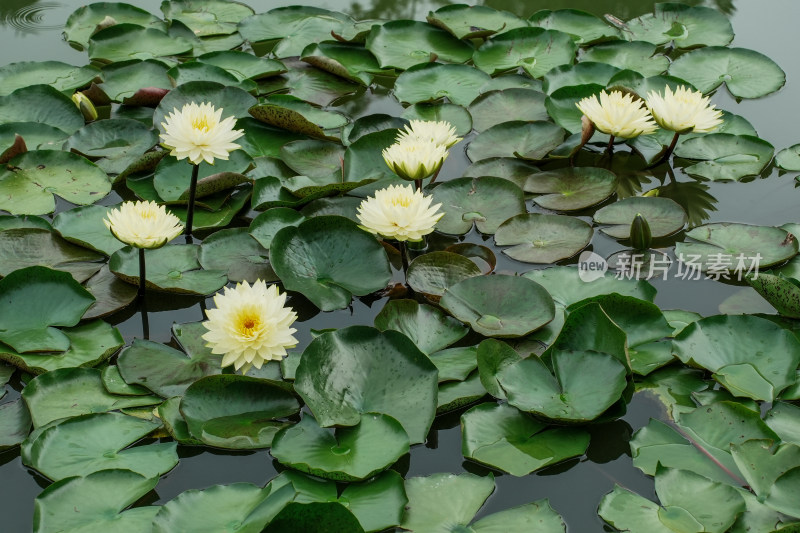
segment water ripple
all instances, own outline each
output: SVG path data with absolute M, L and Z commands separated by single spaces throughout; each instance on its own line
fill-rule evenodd
M 2 19 L 2 24 L 23 32 L 34 32 L 38 30 L 55 30 L 60 29 L 64 26 L 60 24 L 45 24 L 44 21 L 47 11 L 60 7 L 60 4 L 54 3 L 43 3 L 25 6 L 10 14 L 4 15 Z

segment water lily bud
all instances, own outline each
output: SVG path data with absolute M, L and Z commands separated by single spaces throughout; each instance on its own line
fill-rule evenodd
M 77 92 L 72 95 L 72 100 L 76 105 L 83 115 L 86 121 L 92 121 L 97 120 L 98 116 L 97 110 L 91 100 L 82 93 Z
M 581 121 L 581 142 L 580 147 L 584 146 L 591 138 L 595 132 L 595 128 L 594 123 L 590 120 L 588 116 L 582 114 Z
M 630 237 L 632 247 L 637 250 L 645 250 L 650 248 L 652 241 L 651 231 L 648 223 L 644 217 L 638 212 L 631 224 Z
M 110 16 L 105 16 L 105 18 L 98 23 L 93 32 L 93 34 L 107 28 L 118 24 L 117 20 Z

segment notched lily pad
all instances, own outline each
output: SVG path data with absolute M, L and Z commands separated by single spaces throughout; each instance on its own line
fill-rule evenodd
M 374 26 L 367 37 L 365 46 L 378 60 L 381 68 L 395 68 L 403 70 L 418 64 L 430 62 L 432 57 L 436 57 L 440 61 L 454 63 L 463 63 L 469 60 L 473 52 L 472 46 L 441 29 L 426 23 L 412 20 L 395 20 L 379 26 Z
M 445 214 L 437 224 L 436 229 L 442 233 L 461 234 L 469 232 L 474 223 L 478 230 L 486 234 L 492 234 L 509 217 L 526 211 L 523 191 L 513 183 L 505 179 L 492 177 L 481 177 L 479 178 L 460 178 L 440 184 L 433 191 L 434 202 L 443 204 L 441 209 Z
M 515 157 L 527 160 L 536 161 L 544 159 L 550 152 L 561 144 L 567 132 L 559 126 L 550 122 L 540 121 L 525 122 L 515 120 L 498 124 L 489 128 L 480 134 L 467 148 L 467 154 L 472 162 L 494 157 Z
M 616 190 L 617 178 L 614 173 L 606 169 L 591 167 L 566 167 L 561 169 L 533 174 L 526 179 L 523 188 L 526 192 L 541 194 L 534 198 L 534 202 L 543 208 L 558 211 L 575 211 L 598 204 L 609 198 Z
M 604 207 L 597 211 L 594 216 L 595 224 L 610 224 L 610 227 L 602 227 L 600 231 L 617 239 L 630 239 L 630 226 L 637 214 L 641 214 L 649 224 L 651 232 L 653 238 L 664 237 L 675 233 L 684 227 L 687 221 L 687 215 L 681 206 L 669 198 L 653 197 L 629 197 Z
M 503 32 L 488 40 L 475 51 L 473 58 L 476 67 L 493 76 L 504 72 L 522 67 L 531 78 L 539 78 L 555 66 L 573 63 L 577 46 L 569 35 L 560 31 L 533 27 L 523 27 Z

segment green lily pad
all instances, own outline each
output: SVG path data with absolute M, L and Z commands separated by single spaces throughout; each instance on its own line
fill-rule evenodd
M 479 231 L 485 234 L 492 234 L 510 216 L 526 212 L 522 190 L 511 182 L 502 178 L 482 177 L 480 178 L 460 178 L 440 184 L 433 191 L 434 202 L 442 204 L 445 215 L 438 221 L 436 229 L 442 233 L 463 234 L 471 230 L 474 223 Z
M 732 272 L 740 276 L 746 274 L 751 268 L 767 268 L 784 262 L 798 253 L 798 240 L 781 228 L 731 223 L 716 223 L 701 226 L 693 229 L 685 235 L 693 240 L 676 244 L 675 253 L 678 259 L 690 266 L 707 272 L 712 271 L 727 275 Z
M 328 178 L 332 175 L 341 176 L 345 149 L 340 144 L 332 142 L 319 140 L 296 140 L 285 144 L 280 150 L 281 158 L 285 164 L 299 175 L 315 178 Z
M 111 189 L 111 184 L 104 172 L 94 164 L 76 154 L 51 150 L 37 150 L 27 152 L 14 157 L 0 173 L 0 185 L 4 192 L 4 200 L 0 202 L 0 208 L 14 214 L 43 214 L 53 212 L 55 208 L 54 194 L 74 204 L 81 205 L 91 204 L 103 198 Z
M 19 89 L 6 96 L 0 96 L 0 123 L 23 122 L 41 123 L 56 128 L 70 135 L 85 125 L 85 121 L 81 113 L 69 97 L 47 85 L 34 85 Z
M 525 278 L 505 275 L 471 277 L 459 282 L 447 289 L 440 302 L 441 306 L 460 320 L 467 323 L 477 332 L 487 336 L 498 337 L 518 337 L 526 335 L 540 328 L 552 320 L 555 312 L 553 300 L 542 286 Z
M 219 83 L 202 81 L 193 81 L 181 85 L 170 91 L 160 102 L 154 113 L 153 124 L 158 131 L 165 133 L 162 124 L 166 120 L 166 116 L 176 109 L 180 110 L 186 104 L 193 102 L 199 103 L 210 102 L 218 109 L 222 108 L 222 119 L 232 116 L 239 118 L 249 117 L 248 110 L 256 103 L 256 99 L 245 91 L 236 87 L 227 87 Z
M 482 399 L 486 396 L 487 392 L 481 383 L 478 372 L 472 372 L 467 378 L 462 381 L 448 381 L 440 383 L 437 398 L 437 408 L 436 412 L 437 416 L 461 409 Z
M 260 379 L 241 375 L 214 375 L 201 378 L 190 385 L 186 390 L 180 404 L 180 410 L 193 437 L 211 446 L 232 449 L 253 449 L 269 447 L 278 431 L 288 424 L 278 419 L 297 413 L 300 407 L 293 395 L 279 387 Z
M 123 396 L 149 396 L 151 391 L 139 385 L 131 385 L 125 382 L 120 373 L 117 365 L 109 365 L 102 369 L 101 374 L 102 383 L 105 390 L 111 394 Z M 157 401 L 161 402 L 162 398 Z
M 284 92 L 308 102 L 322 106 L 330 105 L 334 100 L 358 91 L 359 85 L 314 67 L 306 63 L 283 60 L 288 70 L 284 75 L 275 77 L 260 85 L 262 93 L 269 93 L 277 91 Z
M 86 248 L 90 248 L 107 256 L 111 255 L 116 251 L 125 246 L 122 242 L 116 239 L 103 222 L 111 208 L 97 205 L 91 205 L 63 211 L 56 216 L 53 221 L 53 227 L 64 239 Z
M 523 411 L 563 423 L 587 422 L 597 418 L 620 399 L 627 385 L 625 366 L 613 356 L 602 352 L 586 351 L 569 351 L 555 350 L 550 355 L 553 371 L 547 368 L 538 357 L 533 356 L 501 369 L 497 375 L 497 380 L 507 395 L 509 404 Z
M 774 147 L 766 141 L 749 135 L 736 135 L 725 133 L 714 133 L 686 140 L 677 148 L 676 155 L 681 158 L 702 160 L 685 168 L 685 172 L 691 175 L 699 176 L 714 180 L 738 180 L 747 176 L 758 175 L 771 161 L 774 151 Z
M 268 98 L 263 102 L 249 109 L 249 113 L 256 119 L 269 125 L 285 129 L 292 132 L 323 139 L 336 139 L 324 131 L 341 127 L 347 123 L 347 118 L 339 113 L 321 110 L 298 98 L 290 95 L 275 95 Z
M 775 164 L 782 169 L 790 171 L 796 171 L 800 170 L 800 144 L 796 144 L 780 150 L 775 157 Z
M 618 30 L 594 15 L 585 11 L 573 9 L 563 9 L 555 10 L 543 9 L 534 13 L 528 20 L 531 26 L 560 31 L 569 34 L 577 44 L 584 45 L 600 41 L 619 38 L 620 34 Z
M 64 419 L 43 427 L 31 434 L 23 444 L 21 453 L 23 463 L 35 469 L 55 481 L 77 475 L 87 475 L 98 471 L 119 468 L 127 469 L 147 477 L 156 477 L 171 470 L 178 462 L 175 443 L 158 443 L 128 448 L 132 444 L 157 429 L 160 424 L 118 413 L 98 413 Z
M 585 60 L 573 65 L 563 65 L 552 69 L 544 75 L 542 83 L 544 92 L 550 94 L 563 87 L 568 87 L 584 85 L 598 85 L 605 86 L 621 70 L 616 67 L 605 63 L 590 62 Z
M 468 473 L 457 475 L 440 473 L 424 477 L 414 477 L 406 480 L 406 492 L 409 499 L 401 528 L 413 531 L 420 530 L 435 533 L 444 533 L 453 530 L 453 525 L 460 524 L 463 528 L 470 522 L 486 500 L 494 490 L 494 480 L 491 474 L 484 477 Z M 459 498 L 453 498 L 452 494 L 458 494 Z
M 722 47 L 728 44 L 733 40 L 734 34 L 730 22 L 726 16 L 713 8 L 701 6 L 689 6 L 678 3 L 656 3 L 653 14 L 646 14 L 631 20 L 626 23 L 625 37 L 633 41 L 645 41 L 657 45 L 661 45 L 673 41 L 676 48 L 692 48 L 700 46 L 717 46 Z
M 589 224 L 578 218 L 562 215 L 551 215 L 535 213 L 528 213 L 514 216 L 505 221 L 495 232 L 495 244 L 502 246 L 513 246 L 503 249 L 503 253 L 516 260 L 531 263 L 553 263 L 573 256 L 588 245 L 593 235 L 593 229 Z
M 227 283 L 225 272 L 220 270 L 203 270 L 198 260 L 200 245 L 174 245 L 145 251 L 146 263 L 146 286 L 153 290 L 194 295 L 207 295 L 215 293 Z M 139 254 L 137 249 L 127 246 L 113 253 L 109 261 L 109 266 L 112 272 L 125 281 L 135 285 L 139 285 Z
M 669 69 L 669 74 L 692 84 L 695 88 L 704 93 L 711 92 L 724 82 L 730 93 L 738 98 L 757 98 L 775 92 L 785 84 L 785 73 L 774 61 L 759 52 L 742 48 L 730 48 L 719 46 L 710 46 L 689 52 L 672 62 Z
M 528 122 L 515 120 L 498 124 L 482 132 L 467 148 L 467 155 L 472 162 L 493 157 L 515 157 L 535 161 L 544 159 L 551 151 L 561 144 L 565 136 L 565 131 L 559 126 L 549 122 L 541 121 Z
M 537 90 L 518 88 L 511 88 L 503 90 L 497 90 L 485 92 L 473 100 L 469 105 L 468 111 L 472 116 L 474 130 L 481 132 L 506 121 L 506 117 L 513 116 L 516 120 L 529 121 L 544 121 L 550 119 L 544 106 L 545 95 Z M 481 174 L 485 175 L 495 175 L 493 174 Z
M 466 135 L 472 131 L 472 118 L 467 110 L 459 105 L 448 103 L 437 103 L 431 104 L 420 103 L 407 107 L 402 114 L 402 119 L 413 120 L 418 120 L 440 122 L 442 121 L 447 122 L 454 128 L 457 135 Z
M 529 176 L 540 171 L 537 167 L 526 161 L 516 158 L 498 157 L 480 160 L 470 165 L 464 172 L 463 177 L 471 177 L 475 178 L 485 176 L 490 176 L 502 178 L 515 183 L 518 187 L 523 188 Z
M 99 74 L 99 70 L 91 66 L 78 67 L 57 61 L 45 61 L 39 62 L 28 61 L 24 62 L 12 63 L 0 68 L 0 92 L 0 96 L 5 96 L 19 89 L 38 84 L 45 84 L 65 93 L 71 93 L 76 89 L 86 86 Z
M 211 52 L 199 56 L 195 59 L 199 62 L 219 67 L 224 69 L 241 81 L 247 79 L 257 80 L 285 73 L 287 69 L 284 64 L 279 61 L 263 57 L 257 57 L 248 53 L 236 50 Z
M 7 275 L 16 270 L 32 266 L 46 266 L 52 269 L 70 273 L 77 281 L 84 282 L 98 271 L 102 265 L 99 261 L 103 259 L 102 255 L 82 247 L 75 246 L 48 230 L 36 228 L 8 229 L 0 233 L 0 275 Z
M 420 304 L 414 300 L 406 299 L 402 300 L 390 300 L 375 318 L 375 326 L 382 331 L 389 329 L 401 332 L 408 336 L 422 352 L 430 355 L 445 348 L 461 339 L 467 334 L 468 330 L 456 320 L 443 314 L 440 310 L 425 304 Z
M 117 363 L 119 371 L 126 383 L 140 385 L 165 398 L 176 396 L 183 396 L 188 386 L 205 376 L 221 374 L 222 355 L 213 355 L 201 337 L 207 330 L 200 322 L 173 326 L 173 334 L 183 349 L 183 352 L 162 344 L 147 340 L 137 339 L 128 347 L 120 353 Z
M 375 74 L 383 72 L 374 56 L 360 44 L 335 42 L 310 43 L 303 51 L 301 55 L 301 60 L 311 65 L 352 82 L 367 86 L 371 84 Z
M 473 60 L 476 67 L 493 76 L 506 71 L 522 67 L 531 78 L 539 78 L 551 69 L 558 66 L 573 63 L 577 46 L 569 35 L 560 31 L 533 27 L 522 27 L 497 34 L 478 48 L 473 55 Z
M 70 347 L 69 337 L 53 326 L 71 327 L 77 324 L 94 299 L 86 290 L 67 273 L 53 270 L 45 267 L 34 266 L 16 270 L 0 280 L 0 342 L 4 343 L 19 352 L 63 352 Z
M 15 146 L 18 146 L 17 136 L 21 137 L 27 149 L 42 150 L 60 150 L 68 136 L 68 134 L 58 128 L 44 124 L 29 122 L 12 122 L 0 125 L 0 147 L 8 147 L 8 150 L 13 150 Z
M 791 318 L 800 318 L 800 287 L 797 280 L 779 273 L 777 275 L 766 272 L 759 272 L 757 276 L 745 276 L 745 280 L 766 300 L 783 316 Z
M 534 198 L 534 202 L 543 208 L 558 211 L 575 211 L 601 203 L 616 192 L 617 179 L 615 174 L 605 169 L 592 167 L 566 167 L 552 171 L 536 173 L 527 178 L 523 188 L 527 192 L 541 194 Z
M 404 70 L 421 63 L 429 63 L 434 56 L 437 60 L 452 63 L 464 63 L 472 57 L 473 49 L 471 45 L 455 37 L 446 31 L 426 23 L 412 20 L 395 20 L 379 26 L 374 26 L 367 37 L 365 47 L 377 58 L 381 68 L 393 68 Z
M 14 447 L 23 442 L 30 432 L 31 424 L 31 418 L 25 403 L 21 398 L 14 401 L 5 403 L 0 405 L 0 450 L 5 450 Z
M 612 319 L 598 303 L 591 302 L 574 304 L 575 308 L 568 308 L 561 328 L 554 340 L 544 339 L 550 341 L 550 345 L 544 353 L 543 357 L 548 357 L 553 350 L 582 352 L 584 351 L 601 352 L 612 356 L 625 366 L 627 370 L 631 370 L 631 363 L 626 341 L 626 334 Z
M 489 76 L 483 72 L 466 65 L 459 65 L 435 63 L 422 63 L 407 70 L 399 75 L 394 85 L 394 96 L 402 103 L 414 104 L 420 102 L 432 102 L 446 97 L 451 103 L 463 106 L 469 105 L 480 93 L 481 88 L 490 80 Z
M 135 24 L 123 23 L 111 26 L 95 33 L 89 38 L 88 45 L 89 59 L 103 63 L 111 63 L 134 59 L 142 60 L 189 53 L 193 47 L 191 42 L 181 37 L 174 37 L 158 29 L 151 27 L 146 28 Z
M 162 506 L 152 522 L 152 532 L 157 533 L 165 533 L 177 531 L 198 531 L 204 529 L 221 533 L 260 533 L 298 493 L 291 485 L 285 485 L 276 489 L 270 484 L 262 488 L 253 484 L 240 482 L 227 485 L 214 485 L 203 490 L 190 489 L 184 492 Z
M 304 135 L 289 133 L 285 130 L 269 126 L 252 118 L 239 119 L 236 126 L 244 131 L 244 136 L 238 139 L 237 142 L 241 146 L 243 151 L 254 158 L 276 158 L 280 156 L 280 148 L 289 142 L 301 139 L 307 139 Z
M 166 23 L 145 10 L 127 3 L 107 2 L 99 2 L 79 7 L 69 16 L 64 26 L 64 37 L 72 46 L 81 50 L 88 46 L 90 37 L 98 30 L 98 26 L 109 17 L 117 24 L 124 23 L 136 24 L 141 26 L 154 28 L 166 31 Z
M 248 183 L 243 186 L 235 188 L 229 196 L 225 193 L 226 199 L 221 207 L 215 211 L 208 211 L 204 209 L 195 209 L 193 227 L 197 230 L 216 228 L 222 228 L 228 226 L 236 215 L 239 213 L 250 198 L 252 189 Z M 185 207 L 177 206 L 171 206 L 169 210 L 185 224 L 186 220 L 187 211 Z M 197 208 L 200 201 L 196 205 Z
M 19 353 L 4 345 L 0 344 L 0 359 L 16 366 L 27 372 L 34 374 L 40 374 L 62 368 L 85 366 L 90 367 L 108 359 L 122 347 L 124 343 L 122 336 L 118 330 L 102 320 L 96 320 L 77 326 L 61 330 L 68 340 L 69 348 L 62 353 L 54 354 L 47 354 Z
M 62 368 L 41 375 L 30 381 L 23 391 L 22 396 L 28 406 L 34 426 L 40 427 L 58 419 L 93 413 L 98 413 L 133 407 L 160 404 L 161 398 L 154 396 L 121 396 L 109 393 L 103 385 L 100 370 L 89 368 Z
M 161 8 L 167 20 L 179 20 L 188 26 L 197 36 L 202 37 L 217 35 L 228 35 L 238 31 L 238 24 L 245 18 L 254 14 L 253 9 L 241 3 L 218 0 L 178 0 L 176 1 L 162 3 Z
M 454 381 L 464 381 L 468 379 L 472 373 L 477 367 L 477 347 L 473 346 L 468 346 L 464 347 L 457 347 L 441 350 L 434 353 L 430 353 L 429 357 L 436 367 L 439 372 L 439 383 Z M 484 390 L 482 394 L 486 394 Z
M 469 277 L 481 275 L 481 270 L 473 261 L 461 255 L 444 251 L 434 251 L 419 256 L 410 263 L 407 274 L 407 282 L 411 288 L 428 296 L 441 297 L 445 291 L 457 283 Z
M 64 148 L 96 161 L 97 165 L 108 174 L 119 174 L 140 158 L 142 154 L 158 143 L 158 136 L 148 127 L 137 121 L 129 119 L 109 119 L 88 124 L 73 134 L 67 141 Z
M 582 130 L 582 112 L 578 109 L 576 104 L 583 99 L 600 93 L 606 87 L 598 84 L 582 84 L 582 85 L 562 87 L 554 91 L 546 98 L 545 105 L 547 111 L 552 118 L 554 122 L 575 136 L 574 141 L 576 146 L 580 139 L 579 134 Z M 595 132 L 592 138 L 594 143 L 607 142 L 608 136 L 601 132 Z M 558 157 L 565 157 L 562 153 Z M 568 138 L 565 144 L 570 143 Z
M 477 533 L 491 533 L 498 530 L 504 531 L 517 530 L 524 530 L 535 523 L 536 530 L 545 533 L 562 533 L 566 531 L 566 526 L 562 518 L 550 505 L 547 498 L 491 514 L 472 524 L 471 529 Z
M 513 407 L 503 404 L 485 403 L 477 406 L 464 413 L 461 418 L 462 430 L 462 453 L 468 458 L 520 477 L 545 467 L 585 453 L 589 443 L 589 434 L 583 429 L 550 427 Z
M 359 425 L 337 429 L 335 433 L 320 427 L 312 417 L 306 416 L 297 424 L 283 429 L 276 435 L 270 454 L 284 465 L 324 478 L 347 482 L 364 480 L 373 476 L 395 462 L 409 451 L 409 440 L 402 426 L 391 417 L 384 414 L 367 413 L 362 416 Z
M 263 531 L 265 533 L 286 533 L 298 529 L 308 533 L 325 533 L 330 530 L 357 533 L 363 533 L 364 531 L 355 515 L 341 503 L 335 502 L 321 502 L 305 503 L 291 502 L 275 517 Z
M 153 59 L 140 60 L 136 59 L 103 66 L 103 83 L 97 86 L 113 101 L 128 104 L 145 104 L 148 91 L 155 89 L 162 92 L 152 105 L 156 105 L 165 92 L 173 88 L 167 75 L 168 67 L 160 61 Z M 153 95 L 159 94 L 153 91 Z
M 198 260 L 205 270 L 220 270 L 225 272 L 229 281 L 240 282 L 245 280 L 252 283 L 259 279 L 263 281 L 274 281 L 278 279 L 268 261 L 269 251 L 260 245 L 258 241 L 251 236 L 247 228 L 231 228 L 221 230 L 204 240 L 201 246 Z
M 685 363 L 705 368 L 713 372 L 716 380 L 736 396 L 742 396 L 765 401 L 774 401 L 781 391 L 795 382 L 797 368 L 800 363 L 800 342 L 790 333 L 774 323 L 762 318 L 746 315 L 719 315 L 702 319 L 687 326 L 676 338 L 673 344 L 676 356 Z
M 507 11 L 497 10 L 487 6 L 477 5 L 454 4 L 441 7 L 435 11 L 431 11 L 427 16 L 428 23 L 446 30 L 459 39 L 469 39 L 490 36 L 498 32 L 528 26 L 524 20 Z
M 358 228 L 355 223 L 343 217 L 329 216 L 320 216 L 302 222 L 297 227 L 289 226 L 282 229 L 274 237 L 270 251 L 270 263 L 287 290 L 295 290 L 303 294 L 322 310 L 332 310 L 347 307 L 353 295 L 362 296 L 385 287 L 391 276 L 389 263 L 384 249 L 372 235 Z
M 631 224 L 638 213 L 642 215 L 649 224 L 653 239 L 670 235 L 682 229 L 686 223 L 687 219 L 686 213 L 680 205 L 668 198 L 654 197 L 629 197 L 604 207 L 597 211 L 594 216 L 594 222 L 598 224 L 608 224 L 612 226 L 600 228 L 602 232 L 612 237 L 620 239 L 629 239 Z
M 310 408 L 320 425 L 352 426 L 359 423 L 364 413 L 373 412 L 387 414 L 400 422 L 408 434 L 412 444 L 423 442 L 434 417 L 436 406 L 437 374 L 436 367 L 404 334 L 391 330 L 383 332 L 363 326 L 352 326 L 331 332 L 327 332 L 315 338 L 304 351 L 295 378 L 295 389 Z
M 105 531 L 110 533 L 133 532 L 144 531 L 151 527 L 152 520 L 160 506 L 145 506 L 125 510 L 143 497 L 157 485 L 158 478 L 149 478 L 129 470 L 113 469 L 95 472 L 89 475 L 66 478 L 49 486 L 36 497 L 34 510 L 33 527 L 37 533 L 54 533 L 58 531 Z
M 249 229 L 250 235 L 260 243 L 264 248 L 269 249 L 276 233 L 286 226 L 296 226 L 308 218 L 293 209 L 282 207 L 276 207 L 265 211 L 253 219 Z
M 205 81 L 219 83 L 226 86 L 236 86 L 248 92 L 253 93 L 257 92 L 257 84 L 251 80 L 239 80 L 236 76 L 220 67 L 195 61 L 191 61 L 177 65 L 169 70 L 167 74 L 172 82 L 177 86 L 193 81 Z
M 52 226 L 49 221 L 44 218 L 37 216 L 30 216 L 24 215 L 20 216 L 8 215 L 0 215 L 0 231 L 4 231 L 10 229 L 35 229 L 52 230 Z
M 506 399 L 505 392 L 499 383 L 497 377 L 504 368 L 519 362 L 522 358 L 517 351 L 504 342 L 494 339 L 486 339 L 480 343 L 476 354 L 480 380 L 487 392 L 496 398 L 502 399 Z
M 596 45 L 586 50 L 581 57 L 581 61 L 604 63 L 622 70 L 630 70 L 638 73 L 645 77 L 655 76 L 664 73 L 670 65 L 669 59 L 664 55 L 656 53 L 658 47 L 652 43 L 641 41 L 615 41 Z

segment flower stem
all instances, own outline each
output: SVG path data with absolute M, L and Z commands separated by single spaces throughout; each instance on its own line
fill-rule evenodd
M 615 136 L 614 135 L 610 135 L 608 143 L 606 148 L 606 152 L 609 154 L 613 154 L 614 149 L 613 146 L 615 138 Z
M 408 259 L 408 252 L 407 245 L 406 241 L 398 241 L 399 249 L 402 265 L 404 275 L 407 275 L 408 265 L 409 264 Z
M 139 297 L 144 297 L 146 288 L 146 279 L 145 256 L 145 248 L 138 248 L 139 256 L 139 284 L 138 293 L 137 293 Z
M 197 184 L 199 168 L 199 165 L 193 164 L 188 204 L 185 232 L 185 235 L 190 236 L 192 235 L 194 207 Z
M 429 184 L 430 185 L 434 183 L 440 172 L 442 167 L 438 167 L 440 168 L 435 172 L 430 181 Z
M 414 180 L 415 184 L 416 190 L 421 192 L 422 190 L 422 186 L 423 180 L 421 179 L 416 179 L 418 180 Z
M 653 168 L 658 166 L 667 161 L 672 154 L 676 146 L 680 133 L 676 131 L 671 142 L 662 156 L 654 163 L 648 166 L 647 168 Z

